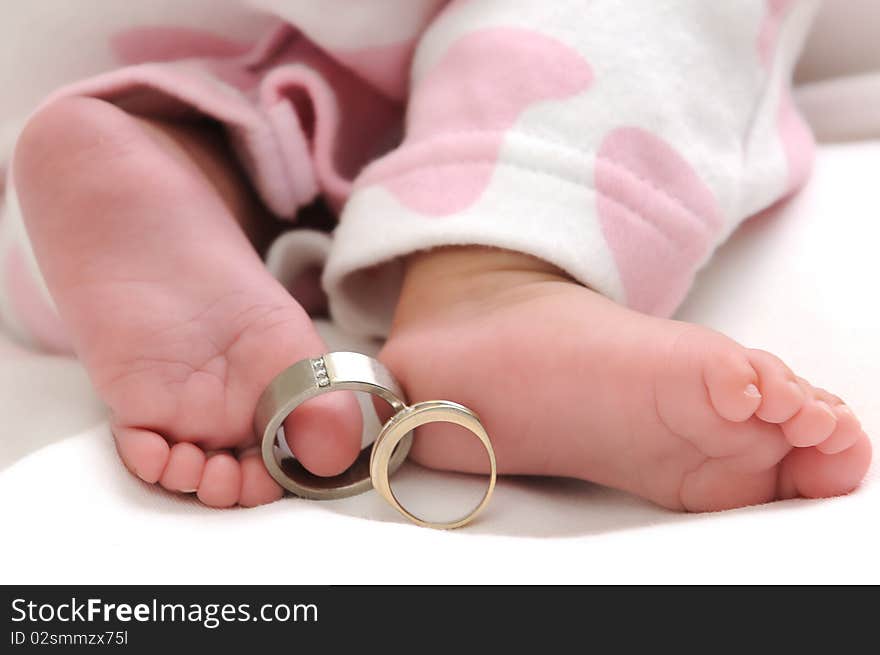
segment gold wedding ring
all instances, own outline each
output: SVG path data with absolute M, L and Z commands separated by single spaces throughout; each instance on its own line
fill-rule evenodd
M 370 474 L 374 487 L 389 503 L 403 515 L 418 525 L 439 529 L 451 529 L 463 526 L 472 521 L 488 504 L 495 486 L 497 474 L 496 462 L 491 442 L 478 416 L 466 407 L 450 401 L 439 400 L 422 402 L 402 409 L 385 423 L 374 444 L 370 464 Z M 391 471 L 389 465 L 391 455 L 402 441 L 418 427 L 433 422 L 447 422 L 459 425 L 473 433 L 480 441 L 487 452 L 490 470 L 488 486 L 482 499 L 476 507 L 467 514 L 456 520 L 445 522 L 428 521 L 411 513 L 399 502 L 392 489 L 390 482 Z
M 461 527 L 474 519 L 487 505 L 494 489 L 497 473 L 494 452 L 488 435 L 476 414 L 462 405 L 448 401 L 429 401 L 407 406 L 400 386 L 391 374 L 380 362 L 363 354 L 350 352 L 331 352 L 317 358 L 301 360 L 283 371 L 271 382 L 259 399 L 254 420 L 255 433 L 261 437 L 262 457 L 269 473 L 282 487 L 300 497 L 319 500 L 343 498 L 361 493 L 373 487 L 399 512 L 418 525 L 441 529 Z M 395 496 L 390 484 L 390 477 L 402 464 L 410 450 L 413 430 L 423 425 L 438 421 L 456 424 L 472 432 L 487 450 L 490 469 L 489 484 L 481 501 L 472 511 L 457 520 L 446 522 L 432 522 L 414 515 L 404 508 Z M 292 457 L 283 457 L 287 449 L 279 443 L 278 432 L 286 418 L 301 404 L 314 397 L 336 390 L 365 391 L 380 397 L 390 405 L 395 414 L 384 424 L 373 445 L 364 448 L 353 465 L 339 476 L 323 477 L 312 475 Z

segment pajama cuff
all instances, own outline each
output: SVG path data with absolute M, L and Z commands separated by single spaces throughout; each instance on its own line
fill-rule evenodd
M 602 226 L 595 209 L 595 191 L 591 184 L 596 159 L 588 154 L 537 139 L 508 133 L 504 135 L 503 160 L 487 160 L 486 149 L 498 137 L 487 135 L 407 146 L 372 165 L 363 173 L 341 217 L 323 279 L 333 317 L 346 331 L 378 337 L 387 335 L 402 283 L 403 257 L 417 251 L 446 246 L 483 245 L 529 254 L 555 265 L 581 283 L 617 301 L 626 301 L 614 259 L 605 243 Z
M 335 210 L 341 207 L 350 192 L 353 176 L 397 135 L 401 108 L 333 60 L 292 27 L 284 24 L 271 29 L 244 54 L 235 56 L 194 58 L 132 65 L 63 87 L 46 101 L 62 96 L 91 96 L 111 102 L 131 113 L 159 118 L 206 117 L 222 125 L 243 168 L 267 208 L 279 217 L 294 219 L 298 209 L 322 195 Z
M 290 103 L 268 101 L 262 106 L 249 100 L 239 91 L 209 75 L 198 66 L 185 62 L 141 64 L 110 72 L 64 87 L 48 98 L 46 103 L 62 96 L 85 96 L 99 98 L 117 105 L 131 113 L 160 118 L 177 118 L 195 114 L 212 119 L 223 125 L 240 162 L 261 198 L 270 210 L 280 217 L 293 218 L 298 208 L 313 199 L 319 191 L 311 155 L 296 113 Z

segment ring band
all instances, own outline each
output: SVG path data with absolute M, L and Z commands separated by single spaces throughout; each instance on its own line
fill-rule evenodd
M 342 498 L 359 494 L 370 489 L 373 485 L 370 474 L 372 444 L 364 448 L 352 466 L 341 474 L 331 477 L 322 477 L 311 474 L 297 460 L 287 459 L 280 462 L 277 455 L 277 434 L 285 419 L 301 404 L 319 395 L 338 390 L 364 391 L 380 397 L 387 402 L 396 414 L 407 408 L 401 389 L 389 371 L 375 359 L 359 353 L 349 352 L 331 352 L 317 358 L 301 360 L 281 372 L 269 385 L 258 400 L 254 421 L 256 435 L 262 435 L 261 450 L 264 462 L 271 476 L 284 488 L 300 497 L 317 500 Z M 403 432 L 394 444 L 400 447 L 388 450 L 385 466 L 386 476 L 397 470 L 405 459 L 411 446 L 412 436 Z
M 497 472 L 495 456 L 489 437 L 478 416 L 466 407 L 453 402 L 440 400 L 423 402 L 402 409 L 384 425 L 374 444 L 370 464 L 370 474 L 374 487 L 386 500 L 402 514 L 418 525 L 440 529 L 451 529 L 460 527 L 472 521 L 487 505 L 495 487 Z M 390 475 L 393 471 L 390 460 L 398 445 L 404 443 L 404 439 L 411 437 L 412 431 L 418 427 L 433 422 L 447 422 L 456 424 L 469 430 L 480 440 L 487 452 L 490 468 L 490 475 L 487 489 L 481 501 L 471 512 L 459 519 L 448 522 L 434 522 L 425 520 L 407 511 L 396 498 L 390 484 Z

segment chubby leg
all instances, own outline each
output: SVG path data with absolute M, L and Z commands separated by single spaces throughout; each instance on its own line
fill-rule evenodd
M 111 409 L 118 450 L 126 466 L 145 481 L 181 491 L 194 491 L 209 506 L 255 505 L 279 498 L 281 491 L 247 449 L 255 444 L 251 423 L 256 400 L 271 378 L 290 363 L 325 350 L 306 313 L 268 272 L 251 242 L 261 246 L 271 237 L 269 223 L 218 140 L 205 127 L 166 125 L 134 117 L 100 100 L 71 97 L 48 106 L 33 118 L 20 138 L 14 163 L 15 180 L 27 228 L 41 269 L 61 317 L 98 392 Z M 315 474 L 335 474 L 347 467 L 360 449 L 360 413 L 352 395 L 331 395 L 302 409 L 285 426 L 293 451 Z

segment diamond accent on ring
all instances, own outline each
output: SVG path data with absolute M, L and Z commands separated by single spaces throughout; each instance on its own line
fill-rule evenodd
M 330 385 L 330 380 L 328 375 L 323 357 L 311 360 L 312 369 L 315 376 L 316 384 L 320 387 L 326 387 Z

